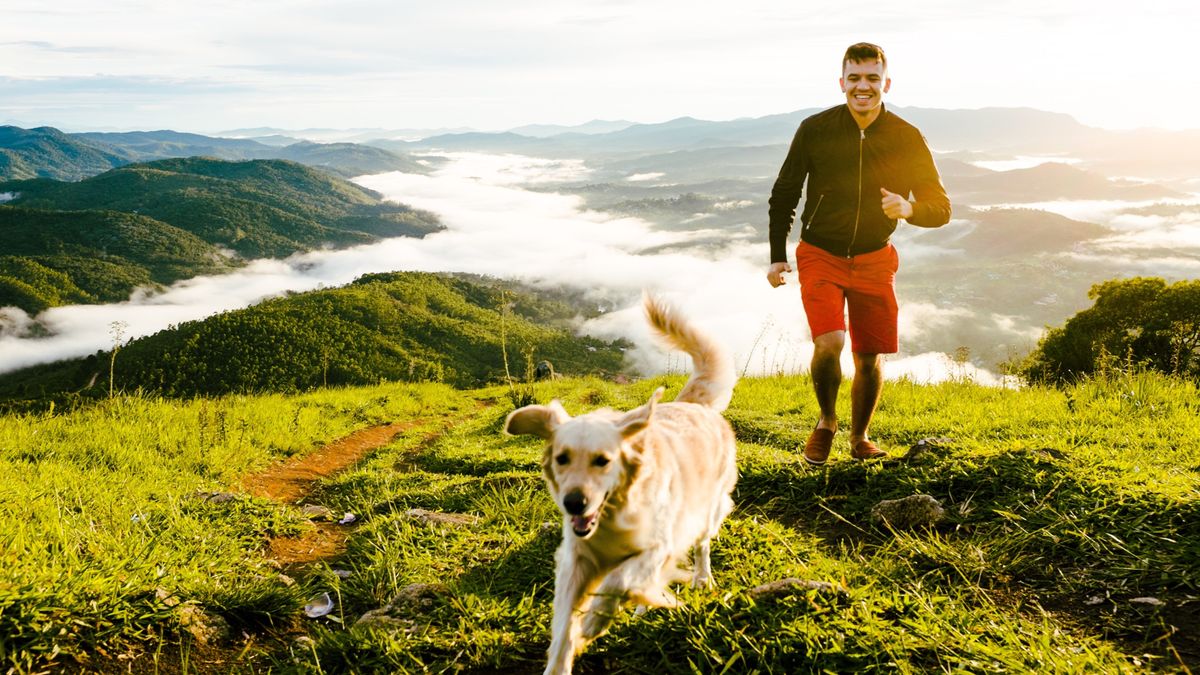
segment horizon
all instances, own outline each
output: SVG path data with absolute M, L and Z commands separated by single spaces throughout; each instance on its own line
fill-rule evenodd
M 862 40 L 875 41 L 886 49 L 893 86 L 886 100 L 894 106 L 941 109 L 1026 108 L 1068 115 L 1085 126 L 1115 130 L 1196 128 L 1191 118 L 1178 113 L 1200 105 L 1200 94 L 1180 89 L 1168 64 L 1190 57 L 1188 27 L 1200 21 L 1200 8 L 1175 0 L 1155 4 L 1136 15 L 1090 7 L 1024 6 L 1008 0 L 984 8 L 950 7 L 936 0 L 925 0 L 900 10 L 877 0 L 863 2 L 854 14 L 831 2 L 799 9 L 756 0 L 732 8 L 692 6 L 680 0 L 569 2 L 548 7 L 526 0 L 500 8 L 475 0 L 433 7 L 368 0 L 346 3 L 178 3 L 162 6 L 122 0 L 103 6 L 68 0 L 47 8 L 30 0 L 16 0 L 0 28 L 0 56 L 8 66 L 0 81 L 0 124 L 82 131 L 167 129 L 208 134 L 244 128 L 428 130 L 466 128 L 490 132 L 529 125 L 577 126 L 598 119 L 650 124 L 686 117 L 717 121 L 753 118 L 839 103 L 838 64 L 846 45 Z

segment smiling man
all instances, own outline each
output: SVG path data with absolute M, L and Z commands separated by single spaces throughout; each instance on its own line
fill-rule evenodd
M 950 221 L 951 206 L 925 139 L 915 127 L 884 108 L 882 97 L 892 86 L 883 49 L 867 42 L 849 46 L 844 56 L 840 84 L 847 102 L 804 119 L 795 135 L 769 199 L 771 263 L 766 277 L 773 288 L 783 285 L 792 269 L 787 260 L 787 240 L 807 178 L 807 197 L 801 216 L 801 232 L 796 257 L 802 300 L 815 346 L 810 373 L 821 414 L 804 448 L 803 457 L 810 465 L 823 465 L 828 457 L 838 428 L 836 401 L 842 378 L 840 358 L 848 327 L 855 369 L 851 392 L 850 454 L 853 459 L 868 460 L 887 456 L 868 438 L 868 429 L 882 391 L 881 355 L 898 352 L 897 305 L 893 284 L 900 260 L 889 240 L 900 218 L 920 227 L 938 227 Z

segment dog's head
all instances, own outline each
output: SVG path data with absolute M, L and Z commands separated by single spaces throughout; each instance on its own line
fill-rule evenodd
M 640 463 L 640 452 L 634 440 L 651 422 L 655 407 L 663 392 L 661 386 L 644 405 L 623 414 L 608 410 L 601 410 L 572 418 L 556 399 L 548 405 L 530 405 L 512 412 L 506 419 L 505 432 L 512 435 L 535 435 L 548 441 L 542 461 L 543 473 L 556 504 L 570 521 L 573 532 L 580 538 L 587 538 L 595 532 L 604 508 L 614 491 L 620 489 Z

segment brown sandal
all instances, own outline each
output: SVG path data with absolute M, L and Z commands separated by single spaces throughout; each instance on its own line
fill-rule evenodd
M 886 458 L 889 454 L 879 448 L 869 440 L 861 440 L 854 444 L 851 454 L 852 458 L 859 461 L 863 461 Z
M 830 453 L 834 439 L 835 432 L 829 429 L 816 428 L 812 432 L 806 444 L 802 455 L 804 460 L 811 466 L 821 466 L 825 464 Z

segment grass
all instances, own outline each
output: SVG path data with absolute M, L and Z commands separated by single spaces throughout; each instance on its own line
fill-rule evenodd
M 0 417 L 0 562 L 0 662 L 14 672 L 34 672 L 99 648 L 114 653 L 191 645 L 178 614 L 158 590 L 224 618 L 238 633 L 260 636 L 234 668 L 247 672 L 540 672 L 547 646 L 559 517 L 541 482 L 538 442 L 499 433 L 510 404 L 504 387 L 462 393 L 443 387 L 395 385 L 284 397 L 227 398 L 179 402 L 124 398 L 64 414 Z M 829 467 L 811 471 L 795 460 L 817 412 L 807 378 L 795 376 L 742 379 L 727 415 L 739 437 L 738 505 L 713 548 L 715 591 L 681 591 L 685 607 L 634 617 L 628 612 L 580 658 L 577 672 L 1190 672 L 1200 660 L 1200 400 L 1193 384 L 1158 376 L 1120 373 L 1065 389 L 996 390 L 962 382 L 928 385 L 888 382 L 872 435 L 896 456 L 923 438 L 946 438 L 920 457 L 866 465 L 848 461 L 842 432 Z M 214 505 L 195 494 L 234 489 L 244 474 L 364 426 L 403 419 L 423 422 L 353 468 L 322 482 L 310 500 L 359 517 L 339 557 L 291 573 L 298 582 L 288 586 L 265 556 L 264 538 L 299 533 L 310 527 L 292 506 L 247 498 Z M 558 397 L 573 415 L 600 406 L 632 408 L 662 384 L 677 392 L 684 378 L 667 376 L 620 386 L 596 379 L 552 380 L 533 386 L 537 401 Z M 898 532 L 871 522 L 869 512 L 879 500 L 929 493 L 945 505 L 948 519 L 934 528 Z M 776 597 L 752 595 L 755 586 L 787 577 L 833 582 L 846 593 L 809 590 Z M 355 625 L 360 615 L 387 605 L 405 588 L 425 589 L 422 602 L 395 605 L 390 623 Z M 305 599 L 329 591 L 337 606 L 329 618 L 302 618 Z M 423 519 L 412 509 L 475 516 L 459 525 Z M 429 422 L 449 410 L 457 411 L 449 429 Z

